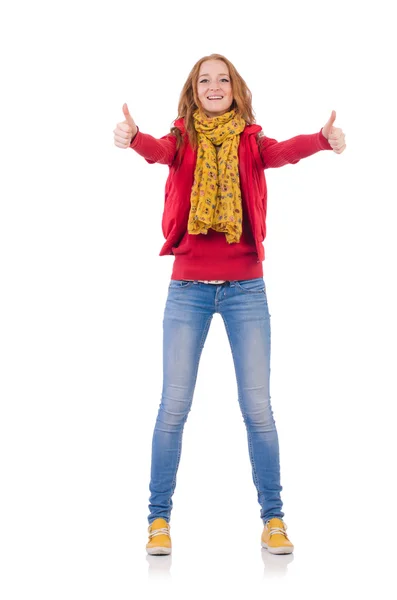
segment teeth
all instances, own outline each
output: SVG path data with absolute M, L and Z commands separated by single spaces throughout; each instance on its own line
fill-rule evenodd
M 224 97 L 218 96 L 210 96 L 212 97 L 208 97 L 208 99 L 221 99 Z

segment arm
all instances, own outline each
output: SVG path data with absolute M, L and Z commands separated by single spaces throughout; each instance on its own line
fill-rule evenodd
M 176 151 L 176 137 L 170 133 L 158 139 L 148 134 L 141 132 L 138 127 L 138 131 L 131 140 L 130 147 L 143 157 L 149 164 L 158 163 L 171 165 L 174 159 Z
M 275 139 L 269 138 L 264 135 L 258 138 L 258 144 L 264 168 L 276 168 L 288 164 L 296 164 L 300 160 L 322 150 L 332 150 L 331 146 L 320 130 L 318 133 L 306 135 L 299 135 L 285 141 L 279 142 Z

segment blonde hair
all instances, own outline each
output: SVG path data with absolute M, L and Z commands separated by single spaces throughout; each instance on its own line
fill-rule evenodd
M 255 118 L 252 106 L 252 94 L 246 83 L 232 63 L 224 56 L 220 54 L 211 54 L 211 55 L 200 58 L 193 67 L 181 91 L 178 107 L 178 114 L 177 119 L 184 117 L 186 134 L 192 147 L 197 149 L 197 134 L 194 125 L 193 113 L 198 109 L 203 112 L 203 108 L 199 100 L 197 92 L 197 85 L 201 64 L 208 60 L 222 60 L 228 67 L 230 76 L 233 96 L 233 102 L 228 110 L 236 109 L 237 113 L 249 124 L 255 123 Z M 184 140 L 178 127 L 171 127 L 171 133 L 177 136 L 177 152 L 182 145 Z

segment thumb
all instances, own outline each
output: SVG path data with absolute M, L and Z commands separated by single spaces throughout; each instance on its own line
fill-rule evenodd
M 322 129 L 322 132 L 324 136 L 325 136 L 327 140 L 331 132 L 332 126 L 336 118 L 336 113 L 333 109 L 331 115 L 331 116 L 327 122 Z
M 336 114 L 335 110 L 332 110 L 331 116 L 325 126 L 325 127 L 328 132 L 329 133 L 336 118 Z
M 123 111 L 125 118 L 127 122 L 130 126 L 135 127 L 135 124 L 129 112 L 127 104 L 125 103 L 123 106 Z
M 328 121 L 327 125 L 331 128 L 336 118 L 336 114 L 335 110 L 332 110 L 331 116 L 329 120 Z

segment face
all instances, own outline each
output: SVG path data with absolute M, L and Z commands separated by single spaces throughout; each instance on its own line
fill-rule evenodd
M 210 118 L 218 116 L 228 112 L 233 101 L 233 96 L 231 82 L 227 65 L 222 60 L 210 60 L 202 63 L 200 67 L 197 83 L 197 90 L 199 99 L 206 115 Z M 217 99 L 208 99 L 212 96 L 222 97 Z

